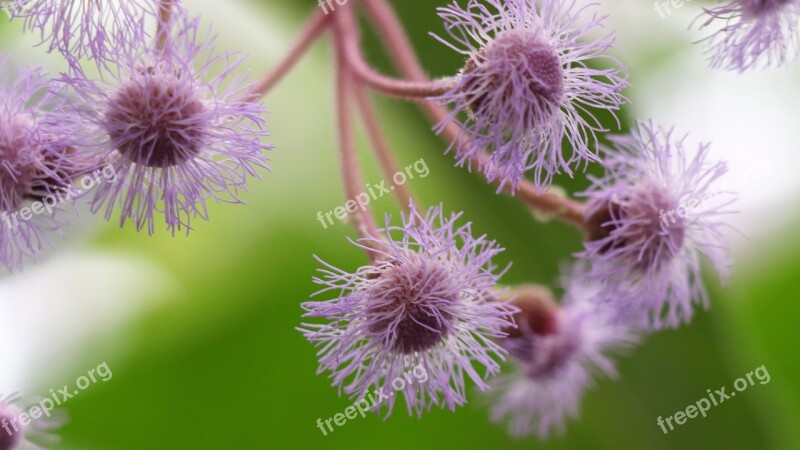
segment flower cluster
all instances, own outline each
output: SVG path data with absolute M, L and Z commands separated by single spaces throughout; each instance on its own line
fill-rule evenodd
M 604 53 L 615 44 L 613 34 L 606 34 L 598 39 L 586 40 L 586 36 L 601 27 L 606 17 L 595 15 L 582 23 L 582 15 L 588 8 L 578 6 L 576 0 L 469 0 L 465 9 L 456 4 L 438 9 L 451 39 L 439 39 L 466 57 L 467 61 L 453 87 L 445 94 L 436 99 L 442 103 L 455 105 L 453 112 L 439 127 L 457 119 L 464 112 L 467 116 L 461 125 L 468 130 L 469 139 L 456 146 L 460 164 L 471 162 L 485 151 L 491 156 L 480 164 L 488 179 L 517 189 L 520 179 L 532 170 L 537 188 L 547 188 L 554 175 L 563 171 L 572 175 L 575 164 L 597 160 L 592 150 L 598 132 L 607 131 L 591 113 L 592 109 L 615 111 L 628 100 L 620 93 L 627 84 L 624 70 L 617 61 Z M 589 64 L 607 60 L 616 67 L 597 70 Z M 565 142 L 571 153 L 565 154 Z
M 22 209 L 73 185 L 79 177 L 103 167 L 113 169 L 115 177 L 88 194 L 91 211 L 153 234 L 160 214 L 169 233 L 192 230 L 192 220 L 207 219 L 210 200 L 237 203 L 248 182 L 268 169 L 269 132 L 259 100 L 329 26 L 335 44 L 337 119 L 345 192 L 354 199 L 363 183 L 351 113 L 357 103 L 380 166 L 388 175 L 399 173 L 365 91 L 368 86 L 389 95 L 423 102 L 437 132 L 446 137 L 459 165 L 479 168 L 484 178 L 534 210 L 579 228 L 587 239 L 561 282 L 565 292 L 559 303 L 545 286 L 507 286 L 494 262 L 503 249 L 484 235 L 475 237 L 471 223 L 459 224 L 461 214 L 446 215 L 441 206 L 420 211 L 406 187 L 391 188 L 406 210 L 397 226 L 389 215 L 380 229 L 366 202 L 347 201 L 359 238 L 350 242 L 365 253 L 371 263 L 350 272 L 320 260 L 319 299 L 302 303 L 306 320 L 298 329 L 317 349 L 320 369 L 340 392 L 358 400 L 421 365 L 429 376 L 424 384 L 409 384 L 402 394 L 409 414 L 421 415 L 435 406 L 452 410 L 466 402 L 470 383 L 494 396 L 491 418 L 508 423 L 511 435 L 563 433 L 567 419 L 577 417 L 582 397 L 599 376 L 616 376 L 612 354 L 636 343 L 642 335 L 690 322 L 696 305 L 710 305 L 700 269 L 707 260 L 724 281 L 729 276 L 725 220 L 732 197 L 715 186 L 727 169 L 724 163 L 709 162 L 710 145 L 690 150 L 685 137 L 649 122 L 636 123 L 628 135 L 604 136 L 609 121 L 623 128 L 617 112 L 626 104 L 627 72 L 613 55 L 614 33 L 602 31 L 606 17 L 580 0 L 473 0 L 438 8 L 447 36 L 436 38 L 464 57 L 463 68 L 446 80 L 427 80 L 386 0 L 350 2 L 328 15 L 316 14 L 288 56 L 256 86 L 235 75 L 243 58 L 214 52 L 215 37 L 176 0 L 12 0 L 10 16 L 38 35 L 47 50 L 63 55 L 70 69 L 52 79 L 40 69 L 22 70 L 11 80 L 0 79 L 0 214 L 19 225 L 0 228 L 0 266 L 13 270 L 41 253 L 65 223 L 60 205 L 28 221 Z M 796 26 L 800 0 L 737 0 L 707 11 L 706 27 L 723 20 L 724 27 L 708 38 L 713 66 L 743 71 L 756 65 L 783 65 L 800 51 Z M 405 80 L 377 73 L 362 57 L 356 8 L 366 8 Z M 605 174 L 587 177 L 592 185 L 575 199 L 548 191 L 559 174 L 571 176 L 596 162 Z M 18 449 L 37 429 L 31 428 L 0 436 L 0 450 Z M 0 401 L 0 420 L 18 414 L 8 399 Z M 390 415 L 399 396 L 390 395 L 375 410 Z M 507 360 L 514 373 L 493 379 Z M 85 61 L 93 62 L 100 76 L 87 76 Z
M 138 230 L 156 231 L 156 213 L 162 214 L 168 231 L 191 230 L 191 218 L 208 218 L 208 200 L 239 203 L 247 182 L 268 168 L 265 152 L 272 149 L 262 106 L 251 94 L 251 87 L 241 76 L 232 76 L 244 58 L 214 52 L 214 36 L 183 8 L 176 5 L 139 1 L 106 1 L 17 0 L 11 4 L 12 19 L 22 19 L 27 30 L 38 30 L 50 51 L 59 51 L 69 63 L 69 71 L 51 78 L 40 69 L 29 69 L 0 80 L 0 208 L 4 220 L 0 232 L 0 265 L 13 270 L 51 246 L 50 242 L 65 223 L 60 203 L 38 215 L 36 203 L 75 184 L 80 176 L 102 168 L 113 170 L 115 176 L 88 194 L 92 212 L 102 212 L 109 221 L 118 212 L 121 226 L 131 219 Z M 84 58 L 96 61 L 100 74 L 98 79 L 89 78 L 81 63 Z M 23 213 L 33 202 L 35 217 Z
M 92 138 L 81 147 L 94 158 L 112 165 L 119 176 L 116 183 L 103 185 L 92 199 L 93 210 L 105 209 L 105 215 L 109 220 L 115 207 L 119 207 L 122 225 L 130 218 L 139 230 L 146 228 L 149 233 L 154 233 L 154 211 L 162 212 L 168 228 L 173 231 L 184 227 L 189 231 L 191 217 L 207 217 L 207 199 L 238 202 L 237 191 L 244 189 L 248 177 L 257 176 L 257 169 L 265 169 L 267 160 L 263 153 L 272 147 L 262 141 L 269 136 L 261 105 L 250 101 L 246 85 L 237 79 L 222 85 L 227 74 L 236 69 L 241 60 L 232 60 L 226 55 L 207 54 L 214 42 L 205 39 L 198 21 L 181 12 L 174 19 L 174 34 L 162 48 L 145 41 L 133 43 L 128 50 L 116 56 L 117 70 L 105 74 L 102 80 L 91 80 L 79 69 L 59 80 L 79 102 L 71 102 L 64 115 L 58 118 L 63 130 L 89 130 Z M 208 74 L 222 72 L 212 78 Z
M 674 327 L 692 318 L 692 302 L 708 305 L 708 298 L 701 279 L 701 256 L 705 256 L 725 281 L 728 275 L 728 260 L 726 254 L 723 216 L 732 212 L 725 209 L 734 201 L 731 194 L 714 190 L 714 184 L 727 170 L 726 164 L 707 162 L 709 146 L 703 144 L 690 158 L 685 147 L 685 137 L 675 138 L 673 130 L 663 130 L 650 123 L 641 123 L 632 135 L 610 137 L 613 147 L 605 149 L 605 178 L 593 179 L 591 188 L 585 193 L 589 200 L 586 211 L 587 221 L 591 227 L 591 233 L 581 257 L 592 264 L 592 276 L 629 293 L 617 299 L 635 298 L 635 304 L 620 304 L 636 321 L 656 329 L 666 326 Z
M 50 246 L 50 238 L 60 231 L 61 222 L 53 211 L 25 219 L 19 217 L 19 210 L 27 203 L 37 201 L 71 184 L 73 178 L 86 169 L 70 136 L 46 124 L 54 114 L 59 100 L 50 90 L 50 79 L 41 68 L 32 68 L 20 72 L 13 81 L 4 76 L 0 83 L 0 214 L 3 220 L 0 224 L 0 265 L 12 269 L 19 266 L 27 258 L 35 258 Z M 0 62 L 7 65 L 7 58 L 1 56 Z
M 424 387 L 412 387 L 404 393 L 409 412 L 418 414 L 436 404 L 452 409 L 465 402 L 465 379 L 493 397 L 492 420 L 507 423 L 512 436 L 535 434 L 543 438 L 564 431 L 567 419 L 577 417 L 582 397 L 599 376 L 616 377 L 612 354 L 636 344 L 643 335 L 691 321 L 695 304 L 708 305 L 709 299 L 701 279 L 702 262 L 707 259 L 725 282 L 728 275 L 724 217 L 733 198 L 714 186 L 727 170 L 725 163 L 709 163 L 709 144 L 691 152 L 684 138 L 648 122 L 637 123 L 628 135 L 606 136 L 609 145 L 600 145 L 599 134 L 608 131 L 594 114 L 606 114 L 616 121 L 616 113 L 626 102 L 627 73 L 611 54 L 614 34 L 597 34 L 606 17 L 591 11 L 599 5 L 580 5 L 576 0 L 466 0 L 465 8 L 456 3 L 438 9 L 448 36 L 436 38 L 466 58 L 465 66 L 452 78 L 425 83 L 406 41 L 392 38 L 398 31 L 385 10 L 372 11 L 377 25 L 387 28 L 387 47 L 410 80 L 394 80 L 366 69 L 346 29 L 357 26 L 348 7 L 336 13 L 345 16 L 334 30 L 341 47 L 339 70 L 359 73 L 359 80 L 390 95 L 430 102 L 428 112 L 438 122 L 434 130 L 448 138 L 460 165 L 479 168 L 486 179 L 539 211 L 581 228 L 587 240 L 562 281 L 565 292 L 559 303 L 544 286 L 504 286 L 489 263 L 498 250 L 484 238 L 472 239 L 469 227 L 455 228 L 454 219 L 445 220 L 439 207 L 422 216 L 412 205 L 401 226 L 371 230 L 365 217 L 357 222 L 361 238 L 356 243 L 373 261 L 352 273 L 323 263 L 320 294 L 335 293 L 334 299 L 303 303 L 307 317 L 323 319 L 322 323 L 306 323 L 299 329 L 319 350 L 319 373 L 327 373 L 341 392 L 358 399 L 412 367 L 425 365 L 432 381 Z M 583 203 L 547 191 L 558 173 L 574 176 L 575 168 L 597 161 L 606 174 L 589 177 L 590 189 L 576 196 L 587 199 Z M 513 373 L 489 380 L 499 369 L 496 359 L 508 357 Z M 384 144 L 377 139 L 373 145 L 389 174 Z M 391 413 L 394 398 L 386 406 Z
M 800 18 L 800 0 L 733 0 L 719 6 L 705 9 L 703 28 L 719 25 L 719 29 L 705 39 L 712 67 L 741 71 L 759 66 L 776 67 L 795 60 L 800 54 L 800 30 L 797 23 Z
M 577 416 L 582 394 L 594 384 L 593 377 L 597 374 L 613 377 L 617 374 L 608 353 L 626 348 L 636 342 L 636 334 L 630 327 L 620 324 L 605 301 L 604 289 L 599 283 L 591 281 L 578 266 L 565 280 L 568 284 L 561 307 L 556 306 L 545 292 L 520 290 L 513 303 L 522 310 L 519 333 L 503 341 L 503 345 L 514 357 L 515 373 L 496 378 L 492 394 L 496 397 L 491 413 L 493 421 L 507 421 L 510 435 L 519 437 L 534 433 L 546 438 L 552 431 L 563 433 L 566 419 Z
M 307 318 L 325 318 L 325 323 L 304 325 L 301 332 L 320 349 L 320 372 L 329 371 L 334 384 L 356 399 L 373 389 L 383 389 L 384 384 L 416 366 L 423 365 L 431 376 L 426 384 L 406 389 L 405 399 L 409 412 L 414 411 L 418 414 L 436 404 L 453 409 L 466 401 L 465 376 L 482 388 L 488 388 L 483 377 L 499 372 L 498 359 L 504 357 L 505 351 L 492 340 L 506 335 L 505 330 L 513 326 L 511 319 L 514 308 L 496 300 L 494 291 L 498 278 L 491 259 L 503 250 L 484 236 L 473 238 L 470 224 L 456 226 L 460 213 L 445 218 L 442 207 L 432 208 L 423 216 L 412 204 L 400 227 L 390 226 L 390 216 L 386 220 L 385 239 L 369 236 L 356 243 L 375 255 L 375 263 L 350 273 L 323 262 L 322 277 L 314 280 L 324 288 L 317 295 L 333 292 L 339 295 L 332 300 L 303 303 Z M 396 398 L 391 396 L 386 406 L 390 413 Z M 475 366 L 485 368 L 483 375 Z

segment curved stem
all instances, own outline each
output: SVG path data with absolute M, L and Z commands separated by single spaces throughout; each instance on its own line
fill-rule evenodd
M 255 97 L 261 97 L 267 94 L 296 64 L 307 51 L 314 42 L 320 37 L 322 33 L 331 23 L 330 16 L 326 15 L 321 11 L 317 10 L 312 15 L 305 26 L 299 37 L 292 46 L 286 56 L 280 61 L 276 67 L 269 72 L 258 82 L 251 89 L 250 94 Z
M 340 10 L 334 23 L 334 32 L 336 56 L 336 103 L 337 123 L 343 178 L 346 197 L 350 199 L 356 198 L 363 188 L 364 184 L 361 174 L 357 155 L 352 113 L 353 80 L 344 55 L 343 41 L 344 37 L 343 22 L 340 18 L 345 16 Z M 369 210 L 363 210 L 359 208 L 354 213 L 356 220 L 356 229 L 360 237 L 378 239 L 380 235 L 376 224 Z M 377 261 L 379 255 L 375 252 L 368 252 L 369 256 L 373 262 Z
M 407 81 L 386 76 L 372 69 L 363 59 L 360 51 L 356 49 L 354 45 L 351 45 L 347 55 L 350 66 L 355 74 L 360 80 L 376 90 L 393 97 L 409 100 L 426 102 L 428 98 L 440 96 L 448 92 L 453 84 L 449 80 L 435 81 Z
M 588 236 L 589 230 L 584 217 L 585 204 L 567 197 L 551 192 L 540 192 L 532 183 L 521 181 L 516 191 L 514 191 L 512 186 L 508 184 L 503 185 L 503 191 L 514 196 L 518 196 L 531 208 L 579 229 Z M 472 162 L 478 166 L 487 164 L 489 160 L 489 155 L 483 152 L 474 158 Z
M 417 82 L 426 78 L 424 70 L 396 14 L 386 0 L 363 0 L 370 18 L 380 30 L 386 46 L 402 75 Z M 536 187 L 526 180 L 521 180 L 516 194 L 509 185 L 504 187 L 504 191 L 513 195 L 518 195 L 530 207 L 576 227 L 586 234 L 588 229 L 584 219 L 584 207 L 583 203 L 548 192 L 538 193 Z M 419 103 L 425 113 L 434 124 L 444 124 L 440 133 L 457 146 L 466 144 L 468 138 L 456 123 L 448 119 L 449 111 L 429 101 Z M 483 153 L 473 158 L 472 163 L 478 167 L 488 161 L 488 155 Z
M 386 46 L 393 57 L 398 69 L 407 78 L 418 81 L 425 80 L 427 76 L 415 53 L 402 24 L 391 6 L 385 0 L 363 0 L 370 18 L 380 28 Z
M 156 36 L 156 48 L 159 50 L 163 50 L 166 46 L 170 37 L 170 29 L 173 16 L 173 12 L 175 5 L 175 0 L 159 0 L 159 15 Z
M 449 91 L 452 84 L 450 80 L 434 81 L 424 79 L 408 81 L 387 76 L 376 71 L 364 60 L 357 34 L 352 34 L 350 30 L 357 30 L 357 25 L 355 16 L 350 7 L 337 13 L 342 16 L 344 37 L 344 51 L 347 62 L 354 74 L 360 81 L 385 94 L 399 98 L 424 101 L 428 98 L 442 95 Z
M 386 178 L 391 178 L 400 171 L 395 159 L 382 132 L 375 108 L 367 92 L 361 87 L 357 87 L 355 91 L 362 117 L 374 151 Z M 412 199 L 412 195 L 406 184 L 396 185 L 396 188 L 393 192 L 403 208 L 408 209 Z

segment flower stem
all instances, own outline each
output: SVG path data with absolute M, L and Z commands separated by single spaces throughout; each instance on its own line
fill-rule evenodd
M 395 159 L 382 132 L 373 103 L 369 97 L 369 95 L 363 87 L 356 87 L 356 93 L 357 99 L 368 135 L 373 149 L 386 178 L 391 178 L 396 173 L 400 171 Z M 408 209 L 411 203 L 412 197 L 411 193 L 406 184 L 397 185 L 393 192 L 402 207 Z
M 336 56 L 336 105 L 337 121 L 343 178 L 346 197 L 350 199 L 355 199 L 365 185 L 362 178 L 357 154 L 351 103 L 353 96 L 353 79 L 344 54 L 344 38 L 345 34 L 343 30 L 345 11 L 341 11 L 336 14 L 337 18 L 334 22 L 334 33 Z M 379 239 L 380 234 L 370 211 L 357 208 L 354 214 L 356 219 L 355 225 L 357 232 L 361 238 Z M 379 255 L 375 252 L 367 252 L 374 263 Z
M 418 59 L 399 19 L 390 4 L 384 0 L 364 0 L 367 12 L 372 21 L 381 30 L 385 45 L 394 59 L 393 61 L 404 76 L 412 80 L 425 80 L 427 76 Z
M 156 37 L 156 48 L 159 50 L 163 50 L 166 46 L 170 37 L 170 29 L 173 16 L 173 11 L 175 4 L 175 0 L 159 0 L 159 14 Z
M 426 101 L 430 97 L 440 96 L 448 92 L 452 86 L 452 80 L 428 81 L 410 81 L 389 77 L 374 70 L 365 62 L 356 44 L 347 46 L 347 58 L 352 69 L 357 78 L 374 89 L 392 97 L 417 101 Z
M 253 86 L 250 92 L 253 97 L 257 98 L 262 97 L 268 93 L 295 65 L 331 23 L 330 16 L 325 14 L 321 11 L 317 10 L 311 16 L 300 35 L 290 49 L 287 55 L 269 72 L 257 83 Z
M 409 81 L 386 76 L 376 71 L 364 60 L 357 34 L 351 32 L 358 29 L 354 14 L 349 7 L 348 10 L 339 12 L 342 17 L 345 36 L 344 41 L 344 50 L 347 62 L 356 77 L 362 82 L 387 95 L 403 99 L 424 101 L 428 98 L 442 95 L 448 92 L 452 85 L 452 80 L 433 81 L 425 79 L 413 80 Z

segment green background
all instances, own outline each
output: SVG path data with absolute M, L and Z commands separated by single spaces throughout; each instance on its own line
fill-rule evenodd
M 105 360 L 113 370 L 114 379 L 83 392 L 67 405 L 72 420 L 63 430 L 64 443 L 56 448 L 104 450 L 322 448 L 445 449 L 525 448 L 646 449 L 800 449 L 800 387 L 800 365 L 797 354 L 800 240 L 794 226 L 757 245 L 760 251 L 737 263 L 732 283 L 723 289 L 711 277 L 712 311 L 699 311 L 692 325 L 654 335 L 619 361 L 620 381 L 603 380 L 584 399 L 580 419 L 569 423 L 567 435 L 546 441 L 508 439 L 503 426 L 489 424 L 485 401 L 474 391 L 470 403 L 454 412 L 434 410 L 420 419 L 407 417 L 401 407 L 387 420 L 377 417 L 355 420 L 324 438 L 314 423 L 344 410 L 351 402 L 338 396 L 324 376 L 317 376 L 314 350 L 294 328 L 301 322 L 299 304 L 314 291 L 315 254 L 340 267 L 354 269 L 367 261 L 346 239 L 353 232 L 342 223 L 323 231 L 315 214 L 343 204 L 332 121 L 330 47 L 319 44 L 290 78 L 266 98 L 275 144 L 271 174 L 252 184 L 246 206 L 217 205 L 209 223 L 199 223 L 190 237 L 171 237 L 162 229 L 153 237 L 109 224 L 99 227 L 85 246 L 146 259 L 179 285 L 143 315 L 110 333 L 97 334 L 96 343 L 75 351 L 75 366 L 90 368 Z M 558 274 L 558 267 L 580 248 L 580 236 L 563 225 L 539 222 L 514 199 L 498 195 L 478 177 L 455 167 L 415 106 L 381 100 L 380 114 L 392 146 L 404 165 L 425 157 L 431 175 L 409 184 L 423 205 L 443 202 L 447 210 L 463 210 L 477 233 L 487 233 L 508 249 L 497 262 L 514 262 L 505 283 L 538 282 L 551 284 Z M 266 71 L 286 47 L 315 3 L 310 1 L 230 0 L 230 8 L 246 8 L 252 21 L 271 28 L 272 40 L 255 40 L 241 24 L 214 17 L 222 48 L 244 51 L 253 57 L 245 64 L 256 74 Z M 431 75 L 449 75 L 462 64 L 459 57 L 426 35 L 442 28 L 433 10 L 442 0 L 394 0 Z M 763 364 L 768 369 L 772 382 L 756 386 L 665 436 L 656 424 L 656 417 L 670 415 Z M 72 381 L 84 372 L 65 371 L 36 377 L 42 390 Z M 0 18 L 0 46 L 18 46 L 19 27 Z M 366 35 L 369 58 L 388 71 L 375 39 Z M 362 144 L 366 181 L 383 180 Z M 374 204 L 378 213 L 398 211 L 395 201 L 385 196 Z M 671 44 L 659 38 L 653 61 L 670 57 Z M 644 61 L 627 62 L 634 71 L 648 70 Z M 579 181 L 560 180 L 572 191 L 584 185 Z M 187 7 L 202 10 L 201 1 L 186 0 Z

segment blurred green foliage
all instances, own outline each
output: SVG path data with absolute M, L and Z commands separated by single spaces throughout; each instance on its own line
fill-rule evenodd
M 344 410 L 352 402 L 338 396 L 324 376 L 317 376 L 314 350 L 294 328 L 301 322 L 299 305 L 316 289 L 310 280 L 316 268 L 313 253 L 343 268 L 353 269 L 367 262 L 345 239 L 352 232 L 343 224 L 324 230 L 315 219 L 317 211 L 327 211 L 343 203 L 335 154 L 330 85 L 329 47 L 323 43 L 267 101 L 277 148 L 273 155 L 273 173 L 253 185 L 245 206 L 222 205 L 213 209 L 211 222 L 199 224 L 190 237 L 170 237 L 161 231 L 153 238 L 107 224 L 91 243 L 106 250 L 145 257 L 177 280 L 183 291 L 146 315 L 74 356 L 88 368 L 106 360 L 114 371 L 113 381 L 91 388 L 68 405 L 72 421 L 65 429 L 63 448 L 107 450 L 325 448 L 439 449 L 534 448 L 563 449 L 703 449 L 800 448 L 795 426 L 800 422 L 800 367 L 796 353 L 800 255 L 796 232 L 782 234 L 782 250 L 770 261 L 746 261 L 729 289 L 714 288 L 711 313 L 699 312 L 692 325 L 655 335 L 620 361 L 621 381 L 603 381 L 585 397 L 581 418 L 569 424 L 567 436 L 545 442 L 508 440 L 504 428 L 488 423 L 485 401 L 475 392 L 470 403 L 454 412 L 433 411 L 421 420 L 407 417 L 401 407 L 386 422 L 378 417 L 354 420 L 324 438 L 314 423 Z M 380 101 L 385 130 L 404 165 L 424 157 L 432 173 L 410 185 L 424 205 L 443 202 L 448 210 L 463 210 L 477 233 L 487 233 L 508 249 L 498 263 L 515 262 L 505 282 L 554 282 L 561 264 L 580 248 L 580 236 L 562 225 L 539 223 L 513 199 L 498 195 L 476 175 L 452 167 L 452 159 L 413 105 Z M 394 0 L 431 75 L 452 74 L 463 61 L 426 34 L 442 28 L 433 11 L 444 0 Z M 257 57 L 247 64 L 258 74 L 276 61 L 258 57 L 263 47 L 278 55 L 314 5 L 313 1 L 241 0 L 268 24 L 282 24 L 283 42 L 253 42 L 245 51 Z M 671 415 L 764 363 L 773 382 L 755 387 L 666 435 L 656 425 L 656 417 Z M 237 24 L 216 23 L 223 46 L 235 50 L 245 37 L 236 35 Z M 365 35 L 369 55 L 383 69 L 390 70 L 372 34 Z M 12 42 L 19 30 L 0 19 L 0 45 Z M 109 339 L 125 342 L 126 351 L 110 355 L 101 343 Z M 363 145 L 368 181 L 382 180 Z M 398 212 L 394 201 L 384 198 L 375 203 L 378 212 Z M 51 374 L 42 383 L 60 384 L 81 374 Z M 563 183 L 573 190 L 582 186 L 580 179 Z

